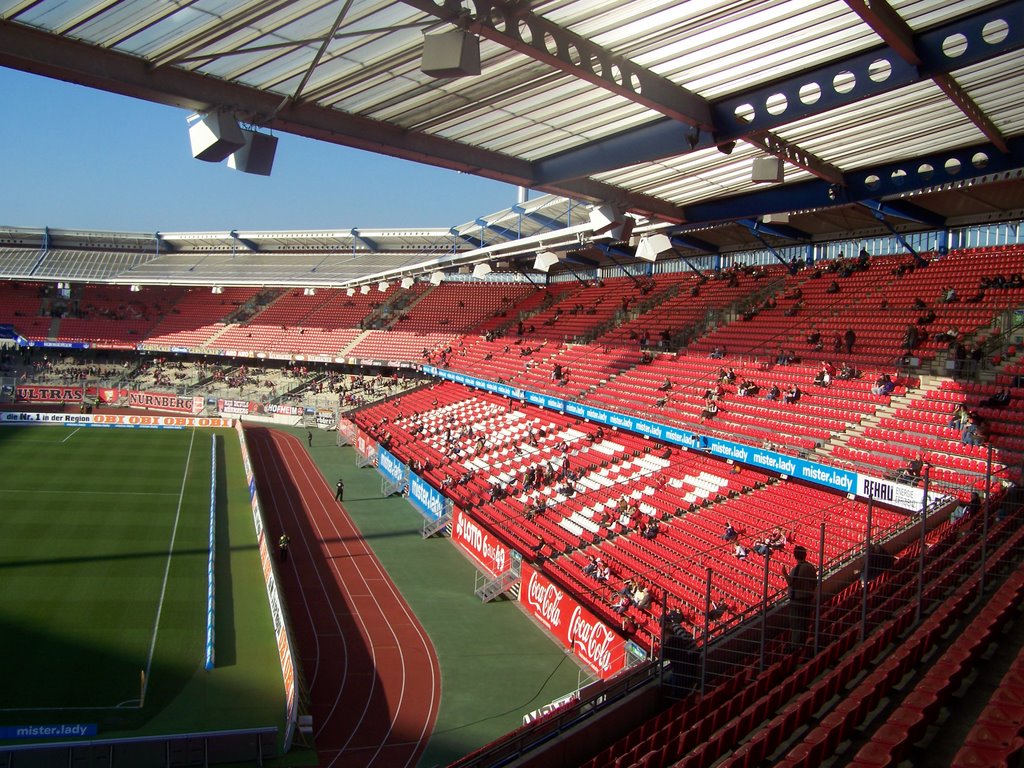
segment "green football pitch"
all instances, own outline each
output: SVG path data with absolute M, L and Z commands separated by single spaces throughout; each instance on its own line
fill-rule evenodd
M 0 726 L 78 723 L 97 724 L 99 738 L 284 726 L 284 691 L 237 438 L 235 431 L 111 429 L 55 427 L 0 427 L 0 459 L 5 477 L 0 495 L 0 647 L 5 669 L 0 694 Z M 211 458 L 216 452 L 216 667 L 205 671 L 208 542 L 211 499 Z

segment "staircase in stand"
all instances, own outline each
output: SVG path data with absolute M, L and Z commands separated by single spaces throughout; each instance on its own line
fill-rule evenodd
M 475 594 L 481 600 L 486 603 L 491 601 L 507 592 L 519 583 L 519 574 L 514 570 L 507 570 L 498 577 L 487 582 L 477 589 Z
M 448 529 L 451 522 L 451 514 L 449 512 L 439 517 L 437 520 L 425 520 L 422 530 L 422 537 L 426 539 L 438 534 L 445 534 L 449 533 Z

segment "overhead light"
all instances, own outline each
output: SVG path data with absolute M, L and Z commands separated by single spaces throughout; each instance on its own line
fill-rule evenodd
M 278 139 L 274 136 L 242 128 L 241 132 L 245 142 L 242 146 L 227 157 L 227 167 L 247 173 L 266 176 L 271 175 Z
M 547 273 L 552 265 L 553 266 L 559 262 L 559 258 L 556 253 L 549 251 L 541 251 L 536 254 L 534 265 L 534 269 Z
M 500 270 L 508 270 L 510 267 L 510 261 L 499 261 L 495 263 L 495 267 Z
M 470 274 L 473 270 L 467 265 L 463 265 L 457 269 L 458 274 Z
M 761 158 L 754 158 L 753 163 L 751 181 L 755 183 L 779 183 L 784 181 L 784 165 L 782 159 L 775 157 L 765 157 Z
M 308 296 L 314 296 L 315 294 L 315 288 L 311 287 L 307 287 L 303 289 L 303 295 Z
M 444 33 L 424 35 L 421 65 L 420 70 L 428 76 L 438 78 L 453 78 L 479 75 L 481 71 L 479 38 L 464 29 L 455 29 Z
M 491 265 L 485 262 L 481 262 L 474 266 L 472 274 L 476 278 L 482 278 L 489 274 L 493 271 Z
M 606 235 L 614 240 L 621 239 L 621 230 L 625 217 L 623 213 L 618 207 L 608 203 L 604 203 L 591 208 L 589 215 L 590 222 L 594 235 Z
M 222 294 L 224 289 L 220 286 L 213 286 L 210 291 L 214 294 Z
M 411 277 L 404 277 L 401 282 L 401 287 L 404 289 L 408 289 L 412 287 L 415 283 L 415 279 Z
M 141 286 L 137 284 L 132 284 L 130 287 L 130 291 L 133 292 L 140 292 L 141 290 Z
M 234 117 L 226 112 L 214 112 L 209 114 L 189 116 L 189 136 L 192 154 L 195 159 L 210 162 L 221 162 L 231 154 L 245 145 L 246 141 L 241 129 Z
M 787 212 L 780 213 L 764 214 L 761 219 L 763 224 L 770 224 L 775 223 L 788 224 L 790 220 L 790 214 Z
M 671 240 L 667 235 L 660 234 L 645 235 L 640 238 L 635 254 L 636 258 L 653 262 L 657 259 L 658 255 L 672 248 Z
M 390 287 L 389 283 L 385 281 L 380 281 L 377 286 L 378 291 L 382 293 L 386 292 Z
M 369 293 L 370 289 L 369 285 L 368 285 L 363 284 L 359 289 L 361 294 L 365 295 Z
M 443 281 L 444 277 L 444 273 L 441 271 L 436 271 L 431 274 L 430 279 L 430 283 L 435 286 L 440 285 Z
M 355 293 L 355 289 L 351 287 L 348 287 L 346 291 L 346 295 L 350 297 L 354 295 Z

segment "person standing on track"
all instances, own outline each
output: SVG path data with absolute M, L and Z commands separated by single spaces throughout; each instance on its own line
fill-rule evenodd
M 307 443 L 309 447 L 312 447 L 313 437 L 311 430 L 307 430 Z
M 343 479 L 339 478 L 336 485 L 336 492 L 335 499 L 340 502 L 343 501 L 344 489 L 344 483 Z
M 282 533 L 278 541 L 279 551 L 279 560 L 282 562 L 286 562 L 288 558 L 288 553 L 290 541 L 290 537 L 286 533 Z

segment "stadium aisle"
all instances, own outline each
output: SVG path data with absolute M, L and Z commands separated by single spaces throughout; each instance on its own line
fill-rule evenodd
M 353 448 L 337 448 L 334 433 L 315 430 L 311 454 L 332 489 L 339 477 L 345 480 L 345 508 L 357 525 L 428 633 L 438 655 L 442 680 L 442 699 L 434 735 L 420 762 L 421 768 L 443 766 L 521 725 L 523 715 L 576 689 L 579 679 L 579 668 L 511 602 L 495 601 L 485 605 L 473 594 L 476 570 L 446 538 L 421 539 L 422 516 L 402 497 L 381 498 L 380 477 L 372 468 L 358 469 Z M 306 429 L 291 429 L 291 433 L 305 441 Z

